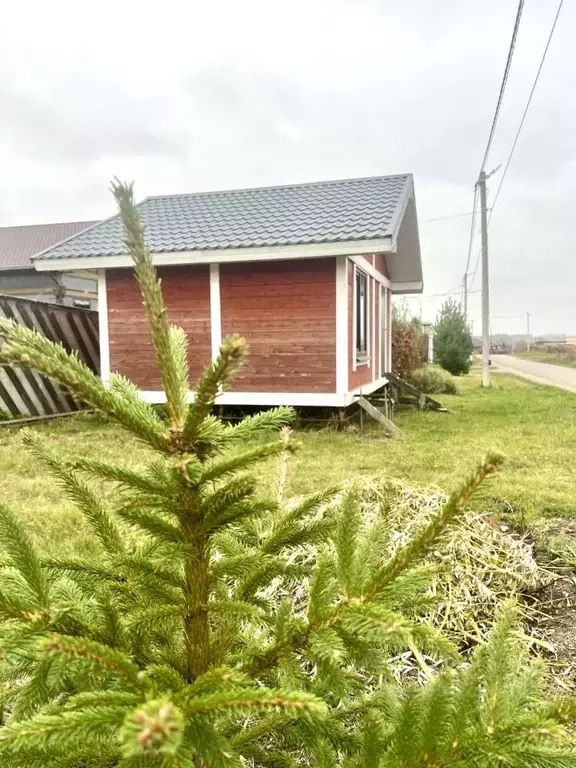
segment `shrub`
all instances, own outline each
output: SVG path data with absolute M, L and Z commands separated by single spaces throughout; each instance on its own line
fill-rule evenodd
M 418 318 L 411 317 L 406 306 L 394 304 L 392 311 L 392 359 L 393 371 L 402 378 L 408 378 L 413 371 L 423 366 L 427 362 L 428 348 L 428 338 L 423 332 Z
M 453 642 L 418 615 L 431 574 L 426 559 L 462 516 L 466 502 L 494 469 L 498 459 L 487 460 L 463 486 L 440 504 L 425 523 L 399 542 L 391 542 L 385 504 L 373 519 L 363 513 L 358 488 L 327 489 L 293 501 L 284 499 L 287 459 L 293 448 L 289 429 L 270 442 L 255 439 L 282 426 L 293 415 L 286 407 L 247 417 L 232 427 L 211 413 L 219 393 L 230 384 L 246 353 L 245 343 L 235 336 L 224 341 L 217 359 L 199 377 L 192 406 L 188 406 L 187 336 L 168 324 L 159 285 L 129 186 L 114 186 L 141 290 L 167 399 L 167 415 L 164 420 L 123 376 L 113 375 L 107 387 L 78 359 L 34 331 L 0 317 L 0 334 L 6 338 L 1 359 L 31 367 L 63 384 L 74 396 L 113 419 L 152 450 L 148 464 L 138 471 L 98 460 L 60 457 L 30 430 L 23 437 L 35 460 L 48 467 L 90 523 L 102 549 L 98 557 L 41 558 L 18 517 L 0 504 L 0 666 L 2 717 L 0 759 L 9 768 L 260 768 L 276 766 L 375 768 L 437 766 L 539 765 L 556 768 L 576 762 L 565 725 L 572 717 L 568 703 L 546 701 L 540 669 L 523 655 L 512 608 L 506 608 L 490 642 L 465 666 Z M 429 680 L 423 687 L 406 684 L 391 675 L 390 656 L 412 653 Z M 281 458 L 276 498 L 260 499 L 255 465 L 274 456 Z M 109 503 L 90 480 L 95 478 L 114 484 L 117 493 Z M 445 671 L 435 675 L 424 654 L 444 662 Z
M 457 387 L 451 375 L 438 365 L 428 365 L 414 371 L 409 378 L 410 382 L 421 391 L 427 394 L 447 394 L 454 395 L 458 393 Z
M 515 342 L 513 348 L 514 353 L 518 354 L 525 353 L 527 350 L 527 342 L 524 340 L 520 339 Z
M 472 354 L 474 349 L 472 337 L 465 318 L 459 305 L 452 300 L 448 300 L 443 306 L 435 326 L 434 339 L 435 360 L 446 370 L 455 375 L 460 375 L 469 372 Z

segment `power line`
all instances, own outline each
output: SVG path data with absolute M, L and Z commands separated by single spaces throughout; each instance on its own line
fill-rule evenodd
M 484 171 L 495 132 L 496 127 L 510 70 L 516 42 L 518 32 L 524 4 L 524 0 L 519 0 L 515 22 L 511 40 L 506 64 L 495 111 L 486 148 L 484 154 L 480 170 Z
M 429 223 L 451 219 L 466 217 L 473 215 L 472 211 L 468 212 L 448 215 L 432 218 L 421 220 L 420 219 L 419 224 Z
M 493 139 L 500 112 L 504 94 L 507 83 L 510 70 L 524 4 L 524 0 L 519 0 L 514 27 L 510 44 L 506 63 L 498 98 L 488 139 L 481 165 L 480 172 L 484 170 Z M 474 195 L 473 214 L 471 225 L 465 274 L 468 274 L 475 232 L 477 204 L 478 198 L 478 188 L 475 184 Z
M 534 93 L 538 83 L 539 79 L 558 20 L 563 4 L 564 0 L 560 0 L 557 10 L 547 41 L 534 81 L 530 94 L 515 137 L 498 187 L 491 207 L 492 209 L 490 213 L 489 220 L 491 219 L 492 213 L 497 201 L 515 150 L 528 112 L 531 104 Z
M 482 386 L 490 387 L 489 348 L 490 328 L 489 311 L 488 248 L 487 221 L 486 181 L 487 177 L 485 169 L 495 133 L 510 71 L 524 5 L 524 0 L 519 0 L 514 26 L 503 76 L 489 135 L 475 187 L 474 210 L 479 196 L 481 205 L 482 264 Z M 466 294 L 464 305 L 467 309 L 467 274 L 473 246 L 475 219 L 474 215 L 472 223 L 465 276 L 463 281 Z

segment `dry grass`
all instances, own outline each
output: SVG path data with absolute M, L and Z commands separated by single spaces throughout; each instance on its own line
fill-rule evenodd
M 495 609 L 504 599 L 522 596 L 539 589 L 555 576 L 541 567 L 535 559 L 531 542 L 515 533 L 488 513 L 476 513 L 469 510 L 457 525 L 448 530 L 426 560 L 438 569 L 436 573 L 431 573 L 427 593 L 431 601 L 424 611 L 423 616 L 462 646 L 474 644 L 484 639 L 491 628 Z M 438 488 L 414 486 L 398 481 L 365 478 L 360 483 L 362 503 L 368 520 L 380 516 L 384 517 L 388 533 L 388 555 L 407 543 L 439 512 L 448 499 L 447 494 Z M 529 604 L 524 607 L 528 618 L 535 618 Z

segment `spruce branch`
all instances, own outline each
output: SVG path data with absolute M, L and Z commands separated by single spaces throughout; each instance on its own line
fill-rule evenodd
M 125 551 L 121 533 L 101 501 L 92 490 L 75 475 L 60 458 L 55 452 L 48 448 L 37 433 L 29 429 L 24 429 L 21 434 L 22 440 L 27 447 L 43 464 L 47 466 L 63 487 L 90 524 L 105 550 L 112 555 Z
M 126 489 L 143 491 L 152 495 L 165 496 L 170 496 L 174 489 L 166 483 L 148 475 L 91 458 L 75 458 L 69 462 L 70 468 L 82 471 L 92 477 L 112 481 Z
M 60 748 L 72 745 L 77 747 L 79 739 L 85 739 L 89 737 L 97 737 L 102 730 L 121 723 L 126 715 L 127 707 L 111 706 L 102 706 L 53 715 L 40 714 L 29 720 L 4 726 L 0 731 L 0 754 L 4 752 L 17 754 L 21 747 L 24 751 L 36 747 L 41 749 L 49 746 L 52 740 L 58 737 L 64 740 Z
M 55 635 L 39 642 L 39 648 L 41 652 L 50 656 L 60 656 L 85 662 L 91 666 L 105 670 L 119 678 L 132 687 L 141 690 L 143 686 L 139 676 L 140 670 L 127 655 L 109 646 L 82 638 L 59 635 Z
M 326 708 L 324 702 L 312 695 L 303 692 L 289 693 L 282 691 L 243 688 L 238 690 L 223 691 L 193 698 L 182 703 L 183 710 L 190 715 L 196 715 L 219 711 L 232 710 L 240 711 L 249 714 L 257 709 L 290 710 L 322 714 Z
M 417 560 L 421 560 L 427 553 L 447 527 L 453 524 L 471 497 L 488 477 L 504 461 L 500 455 L 491 455 L 481 464 L 476 472 L 459 490 L 452 493 L 449 499 L 439 514 L 432 518 L 426 527 L 405 546 L 398 549 L 395 555 L 380 569 L 372 577 L 359 601 L 365 602 L 371 599 L 384 587 L 396 578 Z
M 280 505 L 283 502 L 288 478 L 289 461 L 291 453 L 289 447 L 292 429 L 287 425 L 282 428 L 281 433 L 282 451 L 280 455 L 280 463 L 277 484 L 277 500 Z
M 230 336 L 222 343 L 217 359 L 208 367 L 203 372 L 196 386 L 194 399 L 194 403 L 190 406 L 183 432 L 183 442 L 188 451 L 193 451 L 199 455 L 204 455 L 205 451 L 200 444 L 201 428 L 203 423 L 210 413 L 219 394 L 229 386 L 242 365 L 246 356 L 247 348 L 246 342 L 240 336 Z
M 144 232 L 139 213 L 134 201 L 133 184 L 114 179 L 111 186 L 111 190 L 116 200 L 124 228 L 124 242 L 132 258 L 135 274 L 140 287 L 164 390 L 172 430 L 176 433 L 181 432 L 185 424 L 188 407 L 188 391 L 187 340 L 184 333 L 179 329 L 172 329 L 168 322 L 159 280 L 153 265 L 150 251 L 144 240 Z
M 263 433 L 276 432 L 284 426 L 293 422 L 295 418 L 295 412 L 292 407 L 282 406 L 250 416 L 245 417 L 242 421 L 235 425 L 227 428 L 224 439 L 224 444 L 254 439 Z M 282 449 L 286 450 L 287 446 L 281 442 Z
M 23 526 L 6 506 L 0 503 L 0 539 L 2 548 L 12 564 L 17 570 L 34 596 L 38 608 L 47 608 L 49 600 L 49 593 L 48 584 L 38 556 L 30 538 Z
M 18 324 L 14 321 L 0 317 L 0 336 L 5 338 L 5 343 L 0 354 L 0 362 L 33 369 L 62 385 L 79 401 L 113 419 L 136 436 L 161 452 L 171 452 L 171 443 L 169 434 L 151 406 L 144 402 L 135 388 L 126 388 L 120 393 L 106 388 L 98 376 L 82 363 L 77 354 L 67 352 L 63 346 L 50 341 L 38 332 Z
M 254 464 L 284 452 L 286 448 L 282 442 L 278 441 L 264 444 L 248 450 L 243 451 L 239 454 L 211 460 L 204 464 L 201 472 L 195 481 L 198 486 L 222 479 Z
M 167 700 L 160 699 L 148 701 L 126 717 L 119 735 L 121 740 L 123 753 L 126 758 L 157 754 L 176 755 L 182 744 L 184 732 L 184 719 L 180 710 Z

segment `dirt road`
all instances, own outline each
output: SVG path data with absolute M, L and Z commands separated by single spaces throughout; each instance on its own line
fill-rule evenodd
M 576 391 L 576 369 L 526 360 L 507 355 L 492 355 L 492 368 L 496 371 L 515 374 L 538 383 L 545 384 L 572 391 Z

